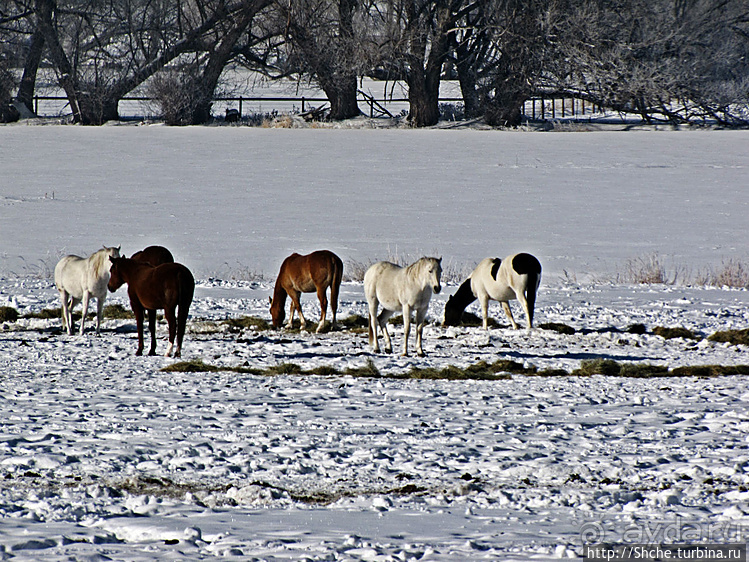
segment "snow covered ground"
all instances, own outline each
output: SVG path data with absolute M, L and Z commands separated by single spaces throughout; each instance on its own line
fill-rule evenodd
M 13 306 L 22 314 L 59 306 L 49 271 L 65 252 L 88 254 L 102 245 L 120 244 L 127 255 L 151 243 L 165 244 L 199 279 L 183 356 L 215 366 L 262 368 L 291 362 L 306 369 L 327 366 L 343 371 L 373 362 L 381 378 L 163 372 L 175 359 L 136 356 L 133 320 L 105 320 L 102 336 L 62 337 L 58 320 L 24 319 L 0 326 L 0 560 L 191 560 L 218 557 L 240 560 L 519 560 L 580 556 L 583 542 L 745 542 L 749 520 L 749 395 L 745 377 L 694 378 L 544 377 L 517 375 L 498 381 L 433 381 L 388 378 L 416 367 L 461 366 L 507 359 L 544 369 L 573 370 L 586 358 L 675 366 L 748 364 L 747 348 L 703 339 L 716 331 L 747 328 L 749 291 L 723 288 L 604 283 L 629 259 L 656 252 L 677 267 L 698 268 L 747 257 L 749 136 L 746 132 L 541 133 L 481 131 L 275 130 L 239 128 L 0 127 L 0 306 Z M 536 321 L 568 324 L 576 333 L 438 326 L 451 285 L 431 303 L 424 358 L 372 355 L 364 334 L 344 329 L 325 334 L 247 329 L 232 331 L 220 320 L 255 315 L 269 320 L 267 301 L 279 263 L 288 252 L 332 248 L 348 263 L 424 253 L 441 255 L 454 271 L 468 270 L 483 257 L 530 250 L 545 265 Z M 361 284 L 346 282 L 338 318 L 367 313 Z M 654 326 L 686 327 L 702 339 L 665 339 L 652 333 Z M 313 320 L 320 313 L 315 299 L 307 295 L 302 305 Z M 128 304 L 123 288 L 107 301 Z M 632 324 L 644 324 L 647 334 L 627 333 Z M 495 303 L 492 316 L 505 324 Z M 396 349 L 402 333 L 394 326 Z

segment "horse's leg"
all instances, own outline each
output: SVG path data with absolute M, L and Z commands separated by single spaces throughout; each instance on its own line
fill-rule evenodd
M 62 327 L 64 331 L 71 335 L 71 329 L 70 325 L 71 323 L 68 317 L 69 308 L 68 293 L 63 289 L 59 290 L 61 302 L 61 307 Z
M 287 291 L 291 299 L 292 303 L 292 309 L 288 326 L 288 328 L 292 328 L 292 325 L 294 313 L 294 307 L 298 310 L 301 325 L 301 329 L 304 330 L 306 326 L 306 320 L 303 315 L 301 306 L 300 301 L 300 292 L 295 290 Z
M 417 309 L 416 314 L 415 323 L 416 321 L 416 347 L 417 355 L 421 357 L 426 356 L 423 350 L 422 343 L 423 332 L 425 325 L 425 321 L 428 309 L 427 307 Z
M 326 288 L 323 286 L 317 286 L 317 294 L 320 304 L 321 310 L 321 314 L 319 323 L 317 327 L 316 332 L 317 333 L 321 332 L 323 328 L 325 322 L 328 303 L 326 292 Z
M 403 350 L 401 355 L 404 357 L 408 356 L 408 341 L 410 333 L 410 329 L 411 319 L 410 315 L 412 310 L 408 304 L 402 304 L 403 323 L 404 331 Z M 417 336 L 417 351 L 420 344 L 418 340 L 418 333 Z
M 85 318 L 87 316 L 90 297 L 90 293 L 88 290 L 84 290 L 82 298 L 82 302 L 83 304 L 81 321 L 80 330 L 81 337 L 84 333 Z
M 337 312 L 339 293 L 339 287 L 334 281 L 330 287 L 331 294 L 330 299 L 330 303 L 332 315 L 332 326 L 336 325 L 337 316 Z
M 171 354 L 174 347 L 174 343 L 177 331 L 177 325 L 175 311 L 177 306 L 170 308 L 169 307 L 165 308 L 164 314 L 168 324 L 169 338 L 169 344 L 165 356 L 169 357 Z M 155 310 L 154 313 L 155 316 Z
M 483 329 L 488 331 L 488 312 L 489 298 L 488 294 L 484 293 L 479 295 L 479 300 L 482 313 L 483 323 Z
M 105 300 L 105 296 L 97 297 L 97 309 L 96 330 L 96 334 L 99 335 L 100 333 L 100 328 L 101 322 L 103 318 L 103 313 Z
M 181 349 L 186 328 L 186 324 L 188 313 L 188 309 L 189 303 L 184 303 L 179 304 L 179 310 L 177 318 L 177 343 L 176 348 L 174 351 L 174 357 L 181 357 Z
M 369 314 L 369 343 L 372 347 L 373 353 L 379 353 L 380 351 L 378 339 L 378 320 L 377 313 L 378 303 L 376 298 L 368 302 Z
M 69 335 L 73 335 L 75 331 L 74 321 L 73 316 L 73 311 L 76 306 L 82 301 L 70 295 L 68 302 L 67 312 L 68 330 Z
M 516 293 L 517 298 L 523 309 L 525 313 L 526 317 L 526 325 L 527 331 L 531 332 L 532 324 L 532 317 L 530 313 L 530 306 L 525 294 L 522 290 Z
M 377 316 L 377 321 L 383 334 L 385 339 L 385 343 L 384 350 L 387 354 L 392 352 L 392 344 L 391 337 L 387 328 L 387 323 L 389 319 L 393 314 L 393 312 L 384 308 L 378 317 Z
M 156 356 L 156 344 L 157 346 L 156 337 L 156 330 L 157 332 L 156 319 L 157 313 L 156 309 L 149 309 L 148 312 L 149 330 L 151 338 L 151 344 L 149 352 L 149 356 Z M 171 327 L 172 325 L 170 321 L 169 325 L 170 335 L 171 337 Z M 173 337 L 169 340 L 173 342 Z M 166 317 L 166 310 L 165 315 Z
M 512 314 L 512 312 L 508 302 L 506 301 L 502 301 L 501 304 L 504 311 L 507 316 L 511 322 L 512 325 L 514 329 L 515 329 L 519 328 Z
M 138 346 L 136 352 L 136 356 L 142 355 L 144 347 L 143 327 L 144 319 L 144 312 L 143 308 L 140 303 L 135 301 L 131 298 L 131 307 L 134 313 L 135 317 L 138 336 Z

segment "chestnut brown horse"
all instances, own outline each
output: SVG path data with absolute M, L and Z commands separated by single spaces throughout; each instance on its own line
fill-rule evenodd
M 155 245 L 153 245 L 133 254 L 130 258 L 136 261 L 149 264 L 153 266 L 157 266 L 166 263 L 174 263 L 175 261 L 170 251 L 166 247 Z
M 112 263 L 108 288 L 112 293 L 127 282 L 131 306 L 136 318 L 138 334 L 138 347 L 135 355 L 142 355 L 144 346 L 143 333 L 144 312 L 148 311 L 151 340 L 149 355 L 155 355 L 156 345 L 156 309 L 163 309 L 169 331 L 169 345 L 165 356 L 170 356 L 173 349 L 175 358 L 181 356 L 181 350 L 189 309 L 193 298 L 195 282 L 192 274 L 187 267 L 178 263 L 167 263 L 155 267 L 127 258 L 109 258 Z M 178 316 L 174 316 L 178 306 Z M 177 341 L 175 349 L 175 335 Z
M 273 296 L 271 300 L 271 309 L 272 325 L 276 328 L 280 328 L 284 321 L 286 297 L 290 296 L 292 301 L 290 315 L 287 327 L 291 329 L 295 311 L 299 312 L 302 330 L 306 325 L 306 321 L 303 315 L 299 299 L 301 293 L 316 292 L 320 303 L 321 311 L 320 321 L 316 329 L 318 333 L 322 330 L 325 322 L 328 303 L 326 291 L 330 286 L 330 301 L 332 313 L 332 324 L 335 326 L 339 291 L 343 273 L 343 263 L 337 255 L 327 250 L 319 250 L 306 255 L 295 253 L 285 259 L 281 266 L 276 282 Z

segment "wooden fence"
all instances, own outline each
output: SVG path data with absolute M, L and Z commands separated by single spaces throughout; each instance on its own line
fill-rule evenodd
M 544 121 L 568 118 L 583 118 L 602 113 L 603 109 L 584 99 L 562 96 L 540 95 L 525 101 L 524 115 L 529 119 Z M 301 114 L 328 103 L 328 99 L 324 97 L 240 96 L 238 97 L 216 97 L 213 101 L 228 105 L 235 105 L 240 117 L 245 117 L 245 109 L 248 104 L 258 103 L 272 106 L 274 104 L 300 104 Z M 377 99 L 360 91 L 359 102 L 368 107 L 369 117 L 387 116 L 392 117 L 408 107 L 408 98 L 385 98 Z M 34 96 L 34 111 L 37 115 L 50 117 L 62 115 L 67 105 L 67 98 L 63 96 Z M 138 103 L 154 102 L 153 98 L 138 96 L 123 97 L 119 102 Z M 452 98 L 440 98 L 440 104 L 462 104 L 462 98 L 454 97 Z M 123 119 L 143 117 L 123 112 Z

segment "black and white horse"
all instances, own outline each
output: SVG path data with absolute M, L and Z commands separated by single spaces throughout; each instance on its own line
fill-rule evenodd
M 459 325 L 464 309 L 478 297 L 482 311 L 484 329 L 488 329 L 488 305 L 490 299 L 500 302 L 513 327 L 518 328 L 509 306 L 509 300 L 517 299 L 521 304 L 525 312 L 528 331 L 532 328 L 535 303 L 542 272 L 541 264 L 536 257 L 526 253 L 518 253 L 501 260 L 497 258 L 484 258 L 454 295 L 450 297 L 446 303 L 444 325 L 453 326 Z

